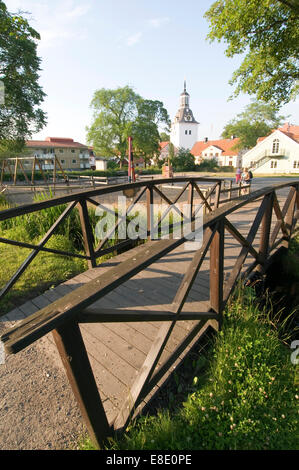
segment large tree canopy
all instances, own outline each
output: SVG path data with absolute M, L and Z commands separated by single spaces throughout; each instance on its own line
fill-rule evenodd
M 222 39 L 227 44 L 226 55 L 232 57 L 238 54 L 244 54 L 243 62 L 233 75 L 229 83 L 237 85 L 233 96 L 237 96 L 240 92 L 256 95 L 257 99 L 280 104 L 284 104 L 295 98 L 299 91 L 299 11 L 298 0 L 217 0 L 205 14 L 210 26 L 208 37 L 211 41 L 217 40 L 219 43 Z
M 28 21 L 19 14 L 13 14 L 9 13 L 4 3 L 0 0 L 0 78 L 5 92 L 4 99 L 0 105 L 0 145 L 11 149 L 15 145 L 18 150 L 25 139 L 31 136 L 33 132 L 39 131 L 45 124 L 46 117 L 44 112 L 38 107 L 43 100 L 45 95 L 38 83 L 40 66 L 40 60 L 37 55 L 37 47 L 36 40 L 40 39 L 39 34 L 29 25 Z
M 243 112 L 239 114 L 225 126 L 221 136 L 224 138 L 230 138 L 234 136 L 239 138 L 239 143 L 234 147 L 237 149 L 243 149 L 250 148 L 255 146 L 258 138 L 268 135 L 272 130 L 277 128 L 286 120 L 287 116 L 281 116 L 277 114 L 277 110 L 272 106 L 274 105 L 261 102 L 252 102 L 247 106 Z
M 95 151 L 105 156 L 113 156 L 118 155 L 122 160 L 126 157 L 128 143 L 127 140 L 130 135 L 133 139 L 133 146 L 134 152 L 142 156 L 146 159 L 153 155 L 159 148 L 159 138 L 158 126 L 161 124 L 169 125 L 169 119 L 168 114 L 162 102 L 144 99 L 128 86 L 114 90 L 108 89 L 100 89 L 95 92 L 91 104 L 94 111 L 93 121 L 91 125 L 87 130 L 87 141 L 93 145 Z

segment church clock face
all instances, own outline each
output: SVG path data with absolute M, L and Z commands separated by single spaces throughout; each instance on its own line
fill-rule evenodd
M 191 116 L 192 115 L 189 114 L 185 115 L 185 119 L 186 121 L 190 121 L 191 120 Z

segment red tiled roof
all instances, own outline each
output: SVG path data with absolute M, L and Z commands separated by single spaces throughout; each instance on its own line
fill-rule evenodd
M 69 138 L 48 137 L 44 140 L 30 140 L 26 141 L 26 146 L 32 148 L 44 147 L 53 148 L 57 147 L 70 148 L 88 148 L 87 146 L 82 144 L 78 142 L 74 142 L 74 140 Z
M 238 143 L 239 139 L 240 138 L 236 138 L 232 139 L 225 139 L 205 141 L 199 141 L 195 143 L 191 150 L 191 153 L 195 156 L 200 156 L 204 150 L 211 146 L 214 146 L 222 150 L 222 155 L 225 156 L 232 156 L 237 155 L 238 151 L 231 149 Z
M 298 143 L 299 143 L 299 126 L 293 125 L 291 125 L 287 123 L 285 123 L 282 128 L 274 129 L 271 132 L 273 133 L 278 130 L 286 135 L 290 138 Z M 259 143 L 266 139 L 270 134 L 268 136 L 264 136 L 257 139 L 257 143 Z
M 299 136 L 299 127 L 298 125 L 294 125 L 287 123 L 286 123 L 280 128 L 277 129 L 285 133 L 295 134 L 293 135 Z
M 293 140 L 297 142 L 298 144 L 299 142 L 299 131 L 298 134 L 296 134 L 289 132 L 282 131 L 281 129 L 278 129 Z M 299 127 L 298 125 L 297 127 Z
M 160 143 L 160 148 L 161 150 L 166 147 L 169 143 L 168 141 L 163 141 L 161 142 Z

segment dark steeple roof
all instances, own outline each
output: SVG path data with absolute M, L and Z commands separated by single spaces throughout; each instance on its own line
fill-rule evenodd
M 190 96 L 186 90 L 186 80 L 184 80 L 184 90 L 180 95 L 180 107 L 178 111 L 175 116 L 174 122 L 183 122 L 194 123 L 198 124 L 198 123 L 194 118 L 193 114 L 190 108 L 189 107 L 189 96 Z M 185 99 L 183 98 L 186 97 Z

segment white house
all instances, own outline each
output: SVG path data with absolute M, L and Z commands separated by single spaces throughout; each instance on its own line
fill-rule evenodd
M 98 170 L 106 171 L 107 169 L 107 159 L 106 159 L 102 157 L 95 157 L 95 169 Z
M 275 174 L 284 173 L 299 173 L 299 126 L 293 125 L 286 123 L 283 127 L 273 130 L 271 134 L 267 136 L 259 138 L 255 147 L 251 149 L 243 155 L 242 162 L 243 167 L 248 167 L 255 173 Z
M 184 90 L 180 96 L 180 107 L 178 111 L 175 116 L 174 120 L 171 125 L 170 141 L 176 148 L 180 148 L 191 149 L 198 138 L 198 129 L 199 123 L 195 119 L 191 110 L 189 106 L 189 95 L 186 90 L 186 80 L 184 83 Z
M 196 164 L 200 164 L 204 159 L 215 159 L 219 166 L 231 166 L 235 168 L 241 165 L 241 158 L 238 151 L 233 148 L 238 143 L 239 139 L 237 138 L 225 139 L 213 140 L 209 140 L 206 138 L 202 141 L 197 141 L 191 149 L 191 153 L 194 155 Z

